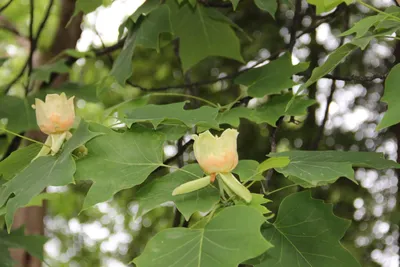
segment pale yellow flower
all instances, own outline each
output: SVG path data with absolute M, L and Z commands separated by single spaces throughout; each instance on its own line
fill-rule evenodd
M 226 129 L 220 137 L 214 136 L 208 131 L 205 132 L 199 135 L 194 135 L 191 137 L 195 140 L 194 145 L 194 153 L 197 160 L 202 169 L 208 174 L 223 173 L 229 173 L 235 168 L 238 163 L 237 144 L 237 138 L 238 134 L 237 130 L 233 129 Z
M 74 103 L 73 101 L 74 97 L 67 99 L 65 93 L 61 93 L 61 95 L 55 94 L 48 94 L 46 97 L 45 102 L 39 99 L 35 99 L 35 104 L 33 107 L 36 111 L 36 119 L 41 131 L 49 135 L 54 134 L 59 134 L 68 131 L 72 126 L 74 122 L 75 116 Z
M 69 131 L 73 124 L 75 119 L 75 113 L 73 97 L 68 100 L 64 92 L 59 95 L 57 94 L 50 94 L 46 95 L 45 102 L 39 99 L 35 99 L 35 105 L 31 106 L 36 110 L 36 115 L 37 123 L 41 131 L 49 135 L 44 145 L 38 155 L 33 160 L 41 156 L 44 156 L 50 153 L 54 155 L 59 151 L 65 140 L 71 138 L 71 134 Z

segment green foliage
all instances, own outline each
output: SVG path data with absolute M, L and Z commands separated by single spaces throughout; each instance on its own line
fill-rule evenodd
M 85 14 L 87 14 L 94 11 L 95 10 L 100 6 L 103 4 L 103 0 L 77 0 L 75 4 L 74 16 L 80 12 L 82 11 Z
M 350 4 L 354 1 L 352 0 L 307 0 L 308 2 L 309 3 L 315 5 L 317 9 L 317 13 L 319 14 L 324 12 L 328 12 L 329 11 L 337 6 L 342 3 Z
M 88 155 L 77 162 L 77 170 L 75 176 L 75 180 L 92 180 L 93 184 L 87 194 L 82 209 L 86 209 L 100 202 L 108 200 L 117 192 L 123 189 L 130 188 L 143 182 L 154 170 L 163 165 L 163 161 L 162 146 L 165 139 L 163 135 L 154 131 L 139 127 L 134 127 L 129 131 L 122 134 L 100 125 L 92 124 L 90 130 L 103 133 L 103 135 L 87 143 Z M 126 150 L 128 143 L 131 146 Z
M 163 105 L 148 105 L 141 107 L 136 108 L 128 111 L 126 116 L 123 120 L 130 125 L 134 123 L 141 122 L 149 122 L 156 128 L 163 123 L 183 123 L 185 126 L 190 127 L 197 125 L 205 127 L 214 128 L 219 129 L 218 124 L 215 118 L 217 117 L 218 111 L 217 109 L 206 106 L 193 110 L 184 110 L 185 102 L 177 103 Z
M 400 79 L 400 63 L 393 67 L 385 81 L 385 92 L 383 98 L 380 100 L 388 104 L 388 109 L 381 121 L 377 127 L 377 131 L 385 128 L 396 124 L 400 122 L 399 111 L 400 113 L 400 106 L 397 105 L 400 96 L 399 91 L 399 87 L 398 87 Z
M 209 56 L 219 56 L 233 59 L 244 62 L 240 52 L 240 43 L 238 38 L 232 28 L 230 24 L 219 19 L 214 19 L 216 10 L 212 13 L 201 5 L 197 5 L 195 9 L 186 4 L 179 7 L 175 0 L 168 0 L 167 3 L 171 10 L 171 19 L 174 36 L 179 38 L 180 42 L 179 51 L 183 70 L 187 71 L 199 62 Z
M 182 195 L 172 196 L 172 191 L 181 184 L 200 178 L 204 174 L 197 164 L 192 164 L 186 166 L 160 178 L 158 178 L 140 188 L 136 194 L 135 199 L 138 201 L 139 207 L 138 215 L 142 215 L 164 203 L 172 200 L 176 205 L 178 209 L 184 216 L 187 221 L 194 212 L 208 212 L 213 206 L 219 202 L 219 192 L 214 186 L 210 185 L 200 190 L 185 194 Z
M 289 267 L 293 266 L 306 267 L 322 266 L 327 267 L 354 267 L 361 266 L 347 250 L 339 243 L 350 223 L 349 221 L 341 219 L 332 213 L 332 206 L 310 197 L 310 192 L 306 191 L 290 195 L 284 199 L 279 209 L 278 216 L 273 224 L 267 223 L 263 225 L 262 230 L 263 236 L 275 246 L 258 259 L 259 263 L 254 266 L 259 267 L 276 266 L 283 267 Z
M 285 167 L 276 169 L 294 182 L 304 187 L 312 187 L 319 186 L 335 182 L 339 177 L 345 177 L 355 181 L 353 167 L 373 168 L 377 169 L 400 168 L 398 163 L 385 159 L 381 153 L 365 152 L 353 152 L 331 151 L 290 151 L 286 152 L 269 154 L 272 157 L 289 157 L 290 163 Z
M 167 229 L 157 234 L 147 245 L 142 255 L 132 261 L 139 267 L 153 267 L 164 265 L 173 265 L 180 266 L 184 264 L 189 267 L 235 267 L 242 262 L 248 259 L 258 256 L 266 250 L 271 248 L 271 244 L 262 237 L 259 229 L 264 220 L 263 216 L 254 208 L 242 206 L 237 206 L 224 209 L 204 226 L 204 228 L 196 229 L 181 228 Z
M 291 62 L 290 54 L 285 54 L 285 55 L 261 67 L 249 70 L 239 76 L 235 79 L 235 83 L 244 85 L 248 86 L 248 95 L 255 97 L 262 97 L 266 95 L 277 94 L 284 90 L 292 87 L 297 84 L 291 79 L 292 75 L 308 69 L 308 63 L 301 63 L 297 65 L 293 66 Z
M 249 120 L 259 124 L 263 123 L 267 123 L 272 126 L 276 126 L 277 120 L 282 116 L 297 116 L 306 115 L 308 107 L 315 104 L 316 100 L 306 99 L 302 96 L 294 96 L 290 93 L 286 94 L 274 96 L 265 104 L 258 108 L 252 109 L 241 107 L 231 109 L 222 113 L 218 116 L 218 120 L 220 124 L 229 124 L 235 127 L 238 127 L 240 123 L 240 118 L 245 118 Z M 292 98 L 293 100 L 288 110 L 285 110 L 289 104 Z
M 43 236 L 39 235 L 30 235 L 28 236 L 24 234 L 24 228 L 22 227 L 13 231 L 9 234 L 5 231 L 0 231 L 0 267 L 10 267 L 15 266 L 14 262 L 11 258 L 9 254 L 9 249 L 14 248 L 20 248 L 26 250 L 30 254 L 38 259 L 43 260 L 43 247 L 47 240 L 47 238 Z
M 272 17 L 275 17 L 275 14 L 277 10 L 278 6 L 278 5 L 277 1 L 265 0 L 254 0 L 257 7 L 261 9 L 262 10 L 266 11 L 271 14 Z
M 53 73 L 67 73 L 69 72 L 69 68 L 66 64 L 66 60 L 58 60 L 58 61 L 54 63 L 41 66 L 35 69 L 34 70 L 32 74 L 32 80 L 43 81 L 47 83 L 50 81 L 51 75 Z
M 73 136 L 65 145 L 61 154 L 57 156 L 43 156 L 38 158 L 32 162 L 12 179 L 3 185 L 3 189 L 0 193 L 0 206 L 3 206 L 7 202 L 6 222 L 9 232 L 13 221 L 13 216 L 17 209 L 24 206 L 30 202 L 32 198 L 39 194 L 48 186 L 59 186 L 66 185 L 73 182 L 73 177 L 76 168 L 74 160 L 72 158 L 71 154 L 75 149 L 84 144 L 89 140 L 99 135 L 99 133 L 95 133 L 88 130 L 88 124 L 82 121 L 79 127 Z M 12 193 L 15 195 L 8 200 Z
M 348 43 L 344 45 L 335 50 L 331 53 L 326 61 L 320 66 L 314 69 L 310 78 L 303 84 L 301 88 L 306 88 L 313 84 L 318 80 L 324 76 L 329 73 L 342 62 L 342 60 L 346 58 L 350 53 L 356 49 L 356 46 L 350 43 Z
M 35 115 L 34 111 L 31 106 L 32 103 L 32 99 L 23 99 L 18 97 L 12 96 L 2 96 L 0 99 L 0 118 L 7 118 L 6 129 L 19 133 L 23 132 L 28 130 L 37 129 L 38 127 L 35 122 Z M 15 112 L 16 110 L 21 112 Z
M 22 148 L 14 152 L 7 158 L 0 162 L 0 177 L 6 180 L 10 180 L 11 179 L 28 165 L 29 165 L 34 157 L 40 152 L 41 146 L 37 144 L 32 144 L 32 145 Z

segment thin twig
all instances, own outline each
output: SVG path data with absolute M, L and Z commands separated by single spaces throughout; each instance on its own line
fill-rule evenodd
M 28 67 L 27 65 L 28 71 L 28 81 L 33 69 L 33 55 L 36 48 L 36 44 L 34 34 L 34 0 L 30 0 L 30 14 L 29 33 L 30 47 L 28 61 Z
M 13 1 L 14 0 L 9 0 L 6 4 L 1 7 L 0 8 L 0 13 L 4 11 Z
M 211 2 L 207 0 L 199 0 L 197 1 L 207 7 L 211 7 L 224 8 L 228 8 L 232 7 L 232 4 L 228 2 Z

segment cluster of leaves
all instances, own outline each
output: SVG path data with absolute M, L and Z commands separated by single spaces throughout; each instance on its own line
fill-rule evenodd
M 341 35 L 357 34 L 350 41 L 333 51 L 322 65 L 313 69 L 311 76 L 300 85 L 291 76 L 307 71 L 309 63 L 293 65 L 289 51 L 271 58 L 267 64 L 239 71 L 233 78 L 233 82 L 244 87 L 246 92 L 237 100 L 222 106 L 193 95 L 185 95 L 206 104 L 200 107 L 183 102 L 164 104 L 149 104 L 147 96 L 113 106 L 105 111 L 104 117 L 114 114 L 112 127 L 108 119 L 104 119 L 102 124 L 81 120 L 71 139 L 66 142 L 58 155 L 42 157 L 32 162 L 40 147 L 35 144 L 17 150 L 0 163 L 0 207 L 8 232 L 0 232 L 0 255 L 5 255 L 5 267 L 11 264 L 7 252 L 9 248 L 21 247 L 40 259 L 42 251 L 37 249 L 45 243 L 42 237 L 24 237 L 21 229 L 10 233 L 14 215 L 18 208 L 37 204 L 38 199 L 51 198 L 51 194 L 41 194 L 46 187 L 71 185 L 90 180 L 91 185 L 84 199 L 81 211 L 108 200 L 124 189 L 139 187 L 134 199 L 139 203 L 138 217 L 171 200 L 189 223 L 189 227 L 176 227 L 159 232 L 148 243 L 142 254 L 132 261 L 139 267 L 166 266 L 220 266 L 233 267 L 243 263 L 261 267 L 274 266 L 360 266 L 351 254 L 339 243 L 350 223 L 334 215 L 331 206 L 311 197 L 309 191 L 295 193 L 283 199 L 276 217 L 264 206 L 271 201 L 265 197 L 272 192 L 253 194 L 253 202 L 247 204 L 238 199 L 224 199 L 216 185 L 210 185 L 200 190 L 180 196 L 172 196 L 172 192 L 178 185 L 205 176 L 200 167 L 195 163 L 177 167 L 168 165 L 164 157 L 165 142 L 182 140 L 187 134 L 207 130 L 219 131 L 226 127 L 239 127 L 241 117 L 258 124 L 267 124 L 274 128 L 282 118 L 305 115 L 308 108 L 317 102 L 305 95 L 306 89 L 333 70 L 356 49 L 365 49 L 373 38 L 389 36 L 399 29 L 400 13 L 399 8 L 390 8 L 384 12 L 361 20 Z M 121 25 L 120 32 L 124 44 L 107 77 L 97 84 L 96 92 L 79 92 L 65 89 L 67 93 L 101 98 L 108 95 L 116 82 L 121 86 L 131 83 L 132 63 L 139 48 L 159 50 L 171 44 L 176 44 L 183 74 L 188 73 L 208 57 L 223 57 L 243 63 L 238 34 L 244 31 L 217 9 L 207 7 L 196 1 L 148 0 Z M 269 154 L 265 161 L 241 160 L 234 172 L 242 182 L 249 186 L 263 182 L 265 172 L 274 170 L 284 175 L 296 186 L 309 188 L 332 184 L 343 176 L 355 182 L 353 167 L 381 169 L 400 168 L 399 164 L 384 158 L 382 154 L 370 152 L 314 151 L 289 151 Z M 36 129 L 33 111 L 30 107 L 33 97 L 21 98 L 8 95 L 0 97 L 0 118 L 6 118 L 8 131 L 23 132 Z M 396 65 L 386 79 L 384 101 L 388 102 L 389 108 L 378 129 L 400 123 L 395 103 L 400 96 L 394 92 L 400 69 Z M 52 74 L 69 72 L 65 59 L 35 69 L 30 80 L 49 82 Z M 92 12 L 104 2 L 77 0 L 75 14 Z M 352 1 L 307 1 L 317 6 L 317 13 L 328 12 L 341 3 L 351 4 Z M 275 1 L 255 0 L 256 7 L 274 15 L 278 7 Z M 236 105 L 245 97 L 268 99 L 261 105 L 253 107 Z M 89 53 L 82 54 L 67 50 L 66 55 L 77 58 L 94 56 Z M 81 158 L 75 150 L 85 143 L 89 153 Z M 232 0 L 232 4 L 235 10 L 240 2 Z M 13 110 L 24 110 L 23 114 L 15 114 Z M 295 94 L 292 89 L 296 86 L 300 88 Z M 290 0 L 284 3 L 294 8 Z M 148 89 L 148 94 L 158 94 Z M 166 174 L 161 170 L 171 170 Z M 204 217 L 195 215 L 204 213 Z

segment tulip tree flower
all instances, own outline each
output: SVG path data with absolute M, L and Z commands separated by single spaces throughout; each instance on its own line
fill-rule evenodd
M 226 129 L 220 137 L 214 136 L 208 131 L 205 132 L 199 135 L 193 135 L 194 143 L 194 154 L 200 166 L 208 176 L 184 184 L 178 187 L 173 191 L 173 195 L 177 195 L 191 192 L 203 188 L 214 181 L 217 175 L 223 181 L 220 181 L 220 187 L 232 196 L 234 194 L 245 200 L 247 203 L 251 202 L 252 196 L 248 189 L 241 184 L 233 175 L 231 172 L 238 165 L 237 142 L 237 138 L 238 134 L 237 130 L 231 129 Z
M 39 99 L 35 99 L 35 105 L 31 106 L 36 110 L 36 117 L 38 125 L 41 131 L 46 134 L 49 135 L 45 143 L 37 157 L 49 154 L 54 155 L 59 151 L 64 141 L 70 138 L 71 134 L 69 131 L 74 122 L 75 116 L 74 102 L 73 101 L 74 97 L 69 98 L 68 100 L 64 92 L 59 95 L 57 94 L 50 94 L 46 95 L 45 102 Z

